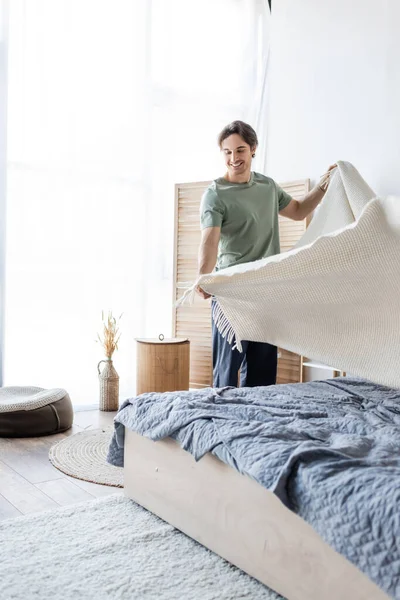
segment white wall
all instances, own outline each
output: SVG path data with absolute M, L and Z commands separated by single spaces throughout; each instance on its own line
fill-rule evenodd
M 305 177 L 316 180 L 332 162 L 339 159 L 351 161 L 378 194 L 400 193 L 400 0 L 280 0 L 273 3 L 270 87 L 270 99 L 268 151 L 268 174 L 279 181 Z

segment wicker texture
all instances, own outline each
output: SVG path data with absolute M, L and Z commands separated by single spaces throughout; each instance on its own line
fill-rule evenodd
M 119 377 L 113 365 L 112 360 L 108 359 L 99 362 L 98 367 L 100 390 L 99 409 L 102 411 L 114 411 L 118 410 L 119 404 Z M 105 363 L 101 372 L 100 370 L 100 364 Z
M 67 396 L 67 391 L 61 388 L 47 389 L 36 387 L 4 387 L 0 389 L 0 413 L 5 413 L 24 410 L 28 411 L 38 409 L 58 401 Z
M 123 468 L 112 466 L 106 462 L 106 458 L 112 434 L 112 428 L 108 428 L 104 430 L 93 430 L 80 432 L 63 440 L 52 446 L 49 452 L 49 459 L 54 466 L 61 471 L 75 478 L 91 482 L 110 486 L 123 487 Z
M 189 390 L 189 384 L 190 344 L 188 340 L 164 339 L 156 342 L 152 340 L 137 340 L 137 372 L 136 391 L 137 395 L 148 392 L 162 392 L 184 390 Z

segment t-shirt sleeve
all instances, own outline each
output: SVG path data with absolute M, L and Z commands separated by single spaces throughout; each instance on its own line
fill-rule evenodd
M 287 207 L 290 202 L 293 198 L 278 185 L 276 183 L 276 187 L 278 198 L 278 206 L 279 206 L 278 210 L 280 211 Z
M 200 207 L 200 221 L 201 229 L 204 229 L 208 227 L 221 227 L 224 214 L 224 208 L 218 197 L 218 194 L 212 189 L 208 188 L 203 194 Z

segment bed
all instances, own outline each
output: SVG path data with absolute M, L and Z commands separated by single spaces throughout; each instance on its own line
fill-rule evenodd
M 107 459 L 113 464 L 125 464 L 125 491 L 128 496 L 290 600 L 376 600 L 400 597 L 400 552 L 397 540 L 400 534 L 400 392 L 356 378 L 337 378 L 318 382 L 245 389 L 227 388 L 160 394 L 145 394 L 123 404 L 115 420 L 115 431 Z

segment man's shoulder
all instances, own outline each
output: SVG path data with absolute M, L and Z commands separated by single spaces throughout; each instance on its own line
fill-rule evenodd
M 275 186 L 276 184 L 274 180 L 272 178 L 262 174 L 255 172 L 254 171 L 253 180 L 254 182 L 271 186 Z
M 218 193 L 216 183 L 215 181 L 212 181 L 205 189 L 202 195 L 201 204 L 203 207 L 206 206 L 212 206 L 218 203 L 219 201 Z
M 208 193 L 215 194 L 217 191 L 217 181 L 218 181 L 217 179 L 212 181 L 211 182 L 206 188 L 204 193 Z
M 203 198 L 215 198 L 218 194 L 216 180 L 214 180 L 206 187 L 203 193 Z

